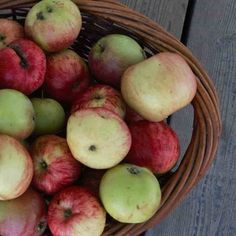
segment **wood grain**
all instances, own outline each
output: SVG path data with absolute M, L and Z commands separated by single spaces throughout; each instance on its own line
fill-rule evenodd
M 236 236 L 236 228 L 235 224 L 236 220 L 236 190 L 236 137 L 236 73 L 236 19 L 235 15 L 236 9 L 236 2 L 233 0 L 209 0 L 207 1 L 197 0 L 195 7 L 187 44 L 193 52 L 200 60 L 207 70 L 213 79 L 218 89 L 221 105 L 223 124 L 223 131 L 221 143 L 219 147 L 218 154 L 213 166 L 206 176 L 190 194 L 186 200 L 175 210 L 171 216 L 146 235 L 150 236 L 158 235 L 161 236 L 169 236 L 173 235 L 182 236 Z

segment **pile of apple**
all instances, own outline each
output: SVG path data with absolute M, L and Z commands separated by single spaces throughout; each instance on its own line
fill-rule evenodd
M 197 86 L 196 78 L 185 60 L 177 54 L 164 52 L 153 56 L 147 59 L 144 51 L 135 40 L 125 35 L 113 34 L 102 38 L 92 47 L 88 60 L 88 66 L 78 54 L 69 48 L 77 38 L 83 25 L 79 8 L 71 0 L 43 0 L 34 6 L 27 15 L 24 27 L 15 21 L 7 19 L 0 19 L 0 199 L 0 236 L 29 236 L 42 235 L 48 225 L 52 234 L 56 236 L 68 236 L 79 235 L 92 236 L 101 235 L 104 230 L 106 222 L 106 214 L 117 221 L 125 223 L 138 223 L 145 222 L 153 216 L 161 205 L 161 190 L 157 177 L 168 172 L 175 166 L 180 154 L 178 136 L 164 121 L 168 116 L 190 103 L 195 95 Z

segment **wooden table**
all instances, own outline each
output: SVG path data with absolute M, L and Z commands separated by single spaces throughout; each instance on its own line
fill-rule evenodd
M 120 0 L 124 3 L 138 11 L 142 12 L 157 22 L 187 45 L 202 63 L 212 78 L 218 90 L 220 99 L 223 123 L 223 129 L 222 138 L 216 159 L 212 167 L 208 173 L 189 195 L 181 205 L 176 209 L 172 213 L 168 218 L 147 233 L 147 236 L 236 236 L 236 1 L 234 0 Z M 172 121 L 172 125 L 180 136 L 183 152 L 188 144 L 190 137 L 185 135 L 190 132 L 192 121 L 191 112 L 191 108 L 187 108 L 173 117 Z

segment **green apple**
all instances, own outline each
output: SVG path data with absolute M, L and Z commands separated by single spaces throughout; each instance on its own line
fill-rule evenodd
M 26 149 L 22 146 L 20 142 L 13 138 L 7 135 L 0 134 L 0 200 L 8 200 L 16 198 L 23 194 L 29 186 L 31 182 L 33 174 L 33 165 L 31 157 Z
M 79 8 L 78 9 L 77 5 L 70 0 L 43 0 L 38 3 L 32 7 L 27 16 L 25 22 L 25 29 L 26 35 L 33 39 L 40 47 L 46 51 L 53 52 L 60 51 L 69 47 L 76 39 L 81 29 L 82 24 L 82 20 Z
M 9 89 L 2 89 L 0 92 L 0 133 L 9 135 L 14 137 L 18 139 L 24 139 L 31 135 L 35 125 L 34 118 L 35 114 L 33 106 L 30 100 L 22 93 L 18 91 Z
M 146 221 L 152 217 L 157 211 L 160 205 L 161 199 L 161 191 L 159 183 L 153 173 L 146 168 L 135 166 L 137 165 L 125 164 L 121 164 L 105 172 L 100 184 L 100 197 L 103 204 L 107 212 L 115 219 L 120 222 L 125 223 L 141 223 Z
M 47 98 L 32 98 L 31 101 L 33 105 L 35 112 L 35 126 L 34 133 L 35 135 L 50 134 L 55 134 L 62 130 L 63 127 L 65 122 L 65 113 L 63 107 L 55 100 Z
M 131 137 L 130 132 L 126 124 L 119 116 L 112 112 L 104 108 L 90 108 L 79 110 L 73 113 L 69 118 L 67 126 L 67 141 L 70 149 L 74 157 L 79 161 L 85 165 L 91 168 L 98 169 L 106 169 L 114 166 L 121 162 L 128 153 L 131 146 Z
M 106 36 L 102 38 L 93 46 L 89 55 L 89 65 L 92 72 L 98 81 L 102 83 L 110 85 L 117 88 L 120 88 L 120 84 L 122 75 L 125 70 L 130 66 L 143 61 L 146 57 L 144 50 L 141 47 L 134 39 L 128 36 L 120 34 L 112 34 Z
M 123 97 L 128 105 L 145 119 L 150 121 L 157 122 L 163 120 L 176 111 L 182 108 L 190 103 L 196 94 L 197 88 L 196 78 L 190 67 L 184 59 L 176 53 L 164 52 L 156 55 L 142 62 L 128 68 L 122 76 L 121 89 Z

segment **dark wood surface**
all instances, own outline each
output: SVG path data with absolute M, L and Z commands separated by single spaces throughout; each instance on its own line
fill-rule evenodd
M 236 234 L 236 128 L 236 20 L 236 0 L 203 0 L 189 1 L 191 5 L 188 9 L 186 21 L 185 19 L 188 1 L 181 0 L 122 0 L 122 2 L 143 13 L 158 22 L 166 29 L 170 32 L 183 40 L 192 51 L 199 59 L 211 76 L 218 90 L 221 106 L 223 125 L 223 132 L 221 141 L 216 159 L 208 173 L 196 187 L 192 191 L 180 206 L 165 220 L 147 233 L 148 236 L 235 236 Z M 189 131 L 189 126 L 191 123 L 191 112 L 188 117 L 189 107 L 186 111 L 182 111 L 173 117 L 172 124 L 180 136 L 183 148 L 188 144 L 189 136 L 184 134 Z

